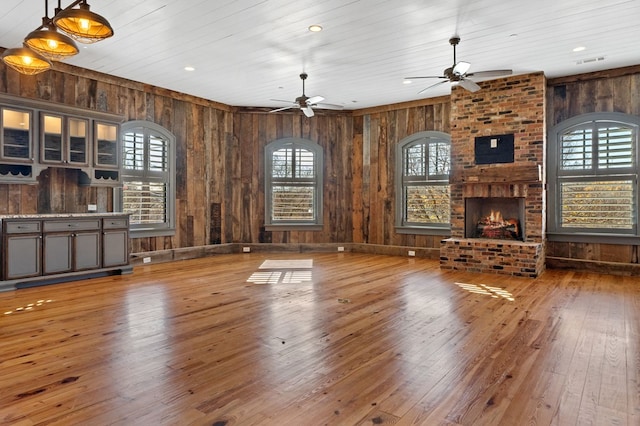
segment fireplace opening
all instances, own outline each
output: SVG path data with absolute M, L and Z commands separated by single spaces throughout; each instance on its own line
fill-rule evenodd
M 465 238 L 483 238 L 509 240 L 524 241 L 524 215 L 525 211 L 524 204 L 524 198 L 504 197 L 478 197 L 478 198 L 465 198 Z

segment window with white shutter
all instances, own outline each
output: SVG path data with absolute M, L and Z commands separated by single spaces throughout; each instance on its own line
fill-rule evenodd
M 575 117 L 554 127 L 550 134 L 549 159 L 549 198 L 551 205 L 548 223 L 550 234 L 619 235 L 638 236 L 637 216 L 638 190 L 638 127 L 640 120 L 636 117 L 615 113 L 594 113 Z
M 308 140 L 297 138 L 287 138 L 274 141 L 267 145 L 265 152 L 266 177 L 265 182 L 265 218 L 266 226 L 303 227 L 310 229 L 320 229 L 322 222 L 322 180 L 323 158 L 321 147 L 313 142 Z
M 122 141 L 122 187 L 116 197 L 116 204 L 120 211 L 130 214 L 130 229 L 133 237 L 147 236 L 168 235 L 172 234 L 175 230 L 175 138 L 170 132 L 154 123 L 139 121 L 132 121 L 122 125 L 121 135 Z
M 406 138 L 399 142 L 396 148 L 396 231 L 403 233 L 448 233 L 450 228 L 450 203 L 449 182 L 450 160 L 450 136 L 444 133 L 431 131 L 417 133 Z

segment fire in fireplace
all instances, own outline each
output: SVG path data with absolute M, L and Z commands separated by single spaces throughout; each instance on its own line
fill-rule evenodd
M 465 238 L 485 238 L 524 241 L 524 232 L 523 228 L 524 220 L 524 198 L 488 197 L 481 197 L 477 198 L 469 198 L 465 199 Z

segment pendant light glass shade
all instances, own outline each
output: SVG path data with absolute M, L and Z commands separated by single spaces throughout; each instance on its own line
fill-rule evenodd
M 34 75 L 48 70 L 53 66 L 50 60 L 29 48 L 25 47 L 6 49 L 1 58 L 6 65 L 19 72 L 26 75 Z
M 114 32 L 111 26 L 107 20 L 101 16 L 89 10 L 89 5 L 83 0 L 79 5 L 79 9 L 66 9 L 59 12 L 54 16 L 53 21 L 56 27 L 64 32 L 77 41 L 88 44 L 96 42 L 107 38 L 113 36 Z
M 42 29 L 33 31 L 27 35 L 24 41 L 26 45 L 38 53 L 52 60 L 60 61 L 80 53 L 74 40 L 64 34 L 58 33 L 52 25 Z

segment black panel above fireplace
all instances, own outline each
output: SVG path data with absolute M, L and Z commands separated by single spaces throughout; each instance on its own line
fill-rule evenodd
M 506 135 L 487 136 L 475 137 L 475 164 L 481 164 L 508 163 L 514 163 L 514 134 L 504 134 Z

